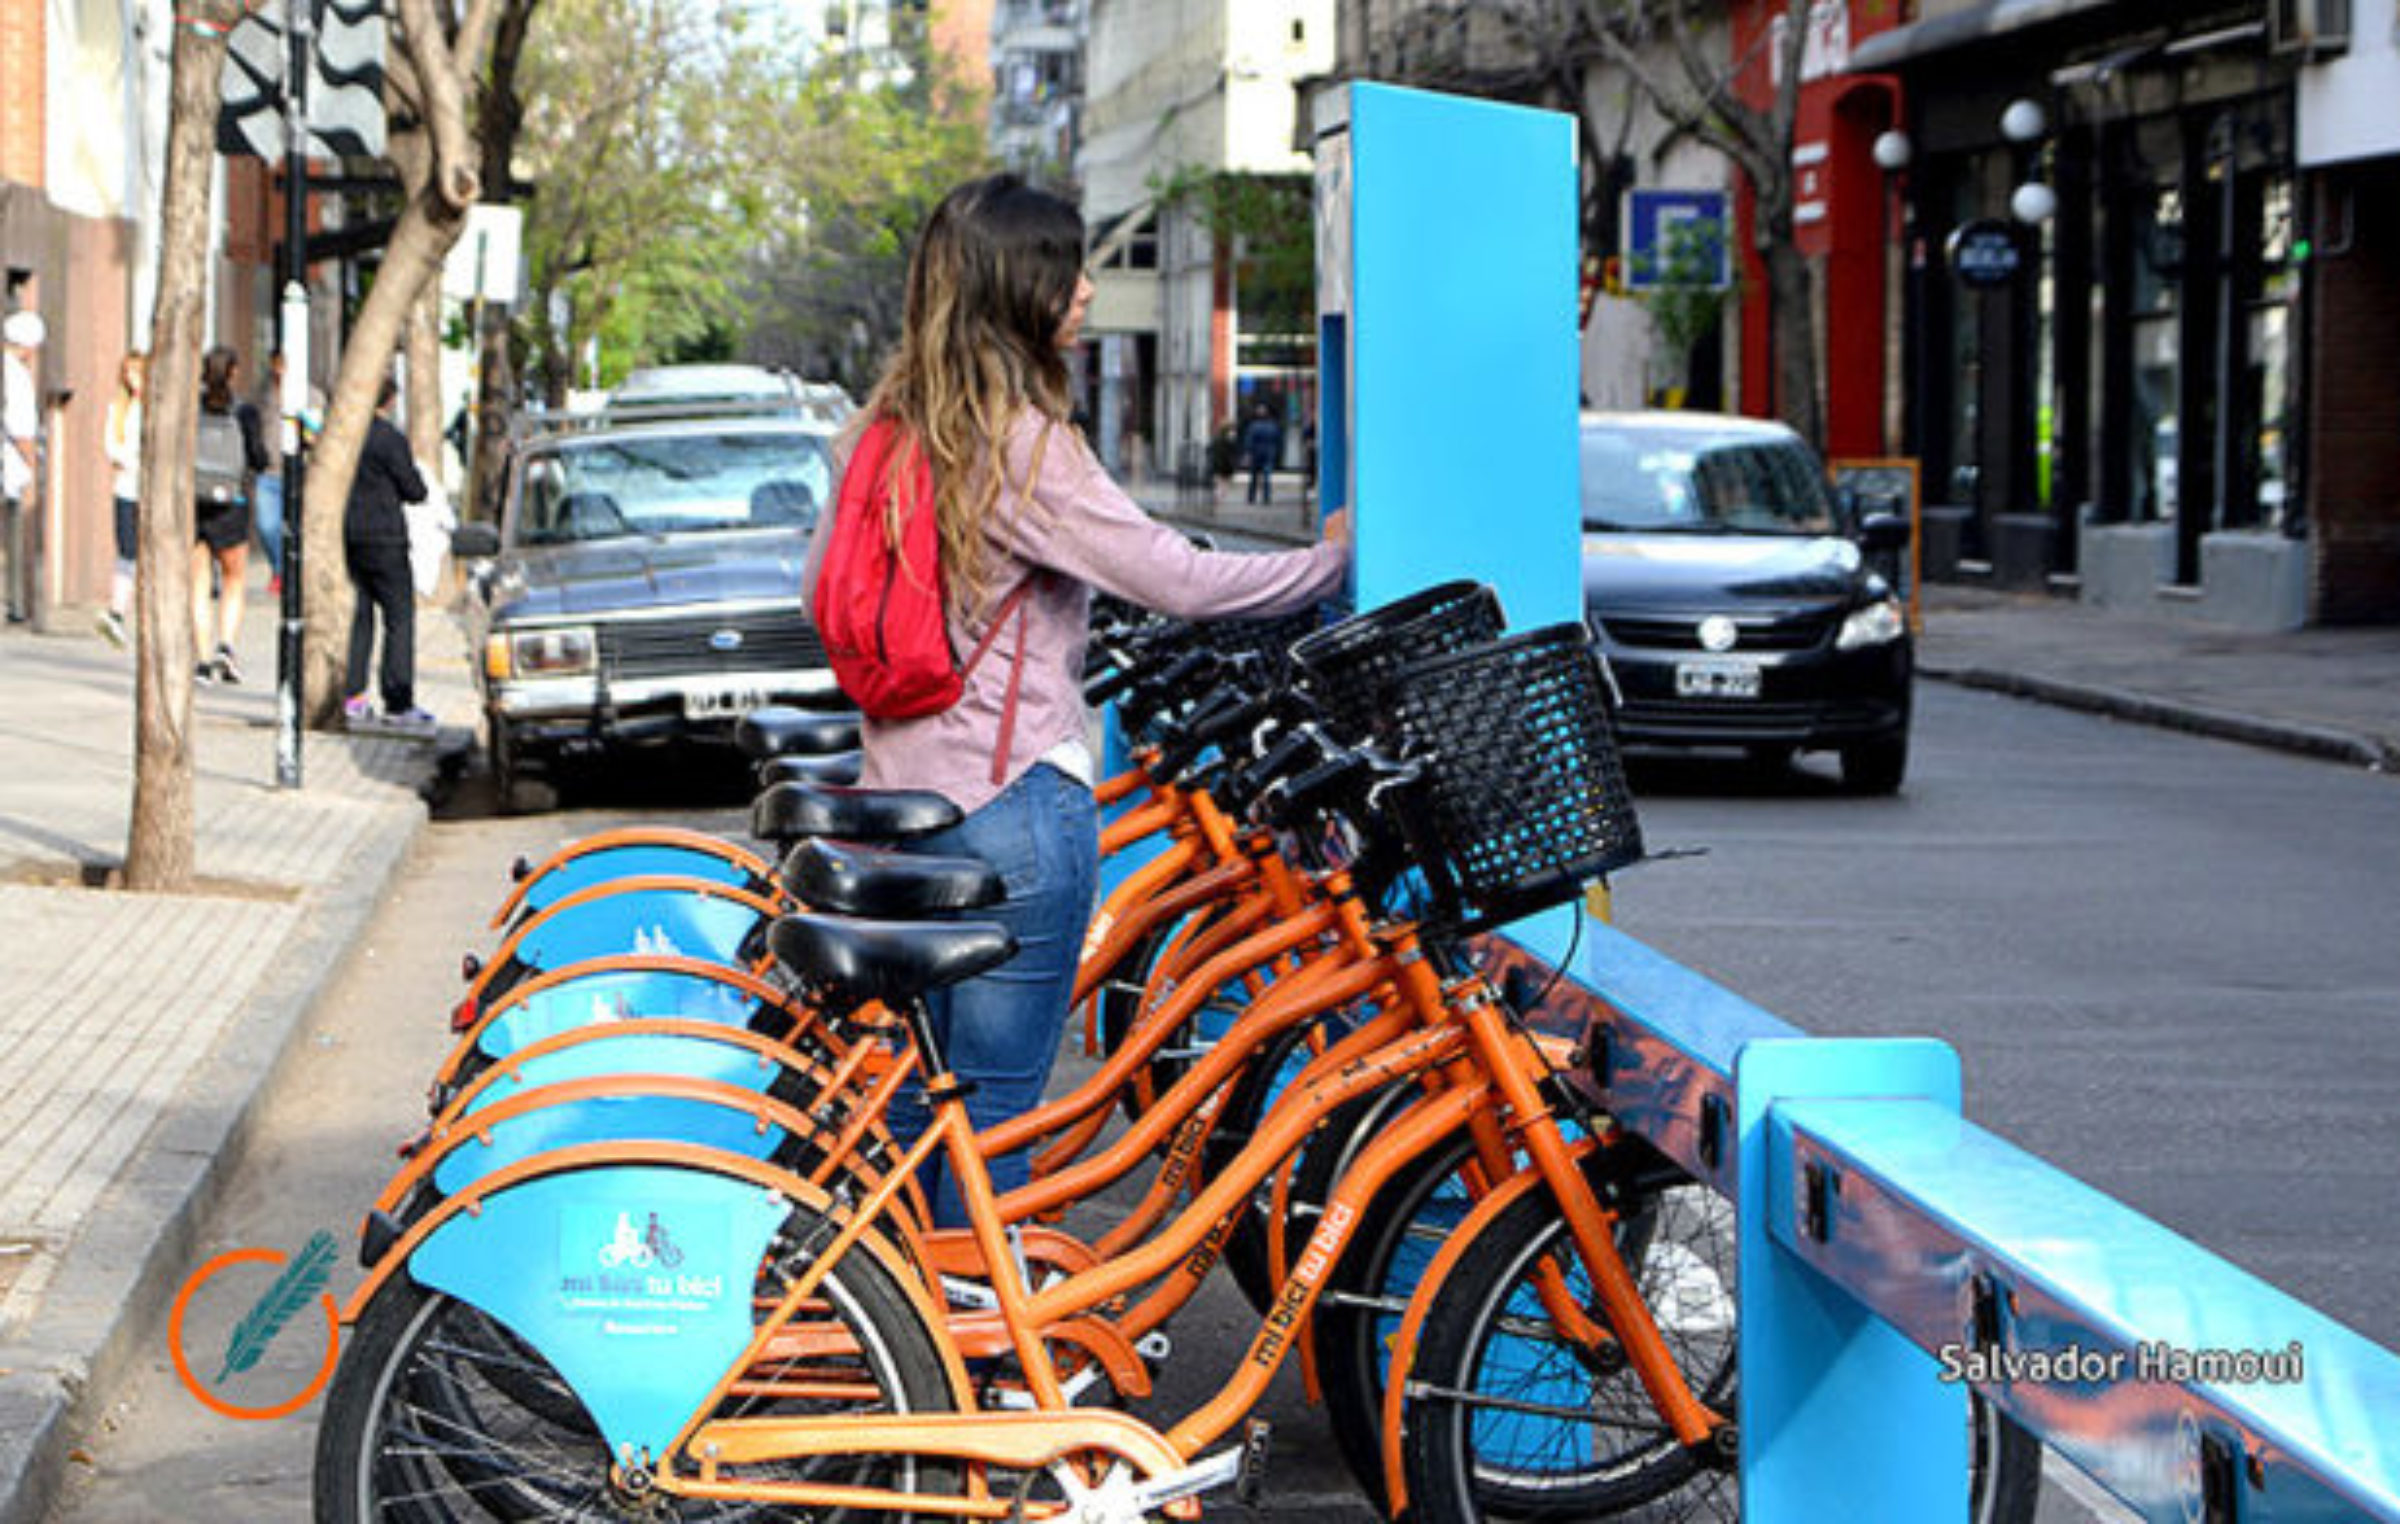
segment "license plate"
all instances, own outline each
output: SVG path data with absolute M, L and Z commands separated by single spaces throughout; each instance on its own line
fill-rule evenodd
M 769 697 L 763 689 L 750 686 L 713 686 L 687 690 L 683 697 L 686 716 L 695 719 L 714 719 L 735 717 L 766 704 Z
M 1681 662 L 1675 667 L 1675 688 L 1677 696 L 1686 698 L 1755 699 L 1760 695 L 1760 668 L 1756 663 L 1727 659 Z

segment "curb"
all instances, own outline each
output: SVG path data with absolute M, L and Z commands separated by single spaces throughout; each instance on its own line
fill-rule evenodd
M 398 874 L 431 814 L 421 794 L 368 826 L 336 876 L 303 901 L 304 911 L 276 951 L 271 970 L 180 1090 L 176 1104 L 106 1192 L 62 1260 L 39 1327 L 0 1353 L 0 1524 L 38 1524 L 55 1501 L 75 1437 L 96 1418 L 87 1399 L 112 1392 L 163 1329 L 173 1290 L 192 1257 L 202 1225 L 251 1145 L 260 1103 L 278 1081 L 285 1054 Z
M 2123 689 L 2076 683 L 1987 667 L 1935 667 L 1919 664 L 1918 675 L 1968 688 L 1979 689 L 2143 724 L 2359 766 L 2377 772 L 2400 771 L 2400 751 L 2377 739 L 2335 729 L 2276 721 L 2182 701 L 2171 701 Z

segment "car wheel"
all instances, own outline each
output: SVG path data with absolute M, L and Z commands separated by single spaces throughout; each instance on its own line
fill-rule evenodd
M 1848 792 L 1865 795 L 1888 795 L 1899 791 L 1905 776 L 1908 757 L 1907 737 L 1903 734 L 1842 747 L 1839 754 L 1843 785 Z
M 556 797 L 554 790 L 528 774 L 522 745 L 509 723 L 493 715 L 489 720 L 489 753 L 497 809 L 504 814 L 536 813 L 555 806 Z

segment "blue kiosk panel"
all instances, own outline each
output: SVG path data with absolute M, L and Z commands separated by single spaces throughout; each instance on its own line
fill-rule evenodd
M 1329 100 L 1319 123 L 1321 402 L 1328 479 L 1356 515 L 1358 607 L 1372 607 L 1446 578 L 1473 577 L 1497 589 L 1513 629 L 1582 618 L 1578 495 L 1577 174 L 1573 118 L 1550 112 L 1372 84 L 1353 84 Z

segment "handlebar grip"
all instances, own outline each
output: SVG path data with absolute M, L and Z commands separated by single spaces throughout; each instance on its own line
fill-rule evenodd
M 1094 705 L 1104 705 L 1134 685 L 1139 677 L 1138 669 L 1128 666 L 1118 666 L 1098 677 L 1086 680 L 1083 691 L 1087 702 Z

